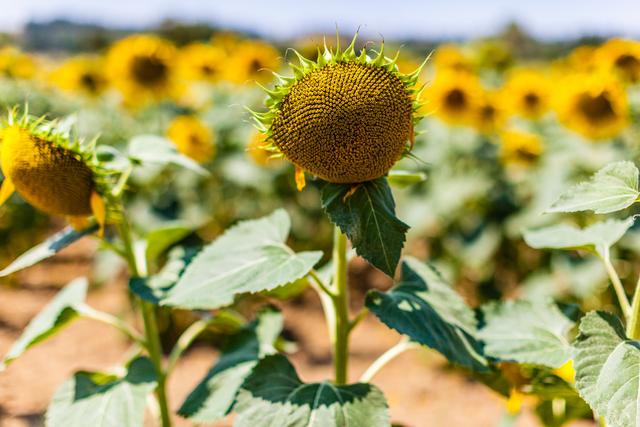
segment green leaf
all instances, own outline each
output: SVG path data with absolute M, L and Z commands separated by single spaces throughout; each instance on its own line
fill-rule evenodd
M 632 161 L 621 161 L 607 165 L 596 173 L 589 181 L 580 183 L 561 195 L 559 199 L 546 212 L 571 212 L 591 210 L 598 214 L 606 214 L 624 209 L 632 205 L 640 197 L 639 184 L 639 171 Z
M 217 362 L 203 379 L 187 397 L 178 412 L 182 416 L 198 423 L 212 422 L 222 418 L 230 412 L 234 404 L 240 388 L 260 358 L 275 352 L 274 344 L 282 329 L 283 321 L 281 313 L 274 310 L 269 310 L 260 314 L 257 320 L 243 327 L 240 331 L 229 337 Z
M 484 355 L 503 361 L 511 361 L 521 363 L 547 366 L 551 368 L 557 368 L 563 365 L 570 357 L 571 348 L 567 334 L 574 324 L 556 305 L 549 301 L 504 301 L 489 303 L 481 308 L 484 323 L 478 332 L 478 338 L 484 342 Z
M 556 249 L 575 250 L 579 249 L 594 252 L 604 257 L 608 251 L 610 247 L 618 241 L 634 223 L 635 216 L 622 220 L 615 220 L 611 219 L 606 221 L 596 223 L 583 229 L 580 229 L 570 225 L 562 224 L 525 232 L 524 237 L 525 242 L 530 246 L 537 249 Z
M 83 427 L 90 426 L 113 427 L 138 427 L 143 425 L 144 412 L 147 396 L 156 388 L 156 377 L 154 367 L 149 359 L 141 357 L 132 361 L 127 368 L 126 374 L 122 376 L 95 372 L 78 372 L 71 379 L 66 381 L 55 393 L 46 413 L 46 426 L 51 427 Z
M 72 227 L 67 227 L 61 231 L 53 235 L 43 242 L 27 251 L 14 260 L 11 264 L 0 271 L 0 277 L 4 277 L 21 270 L 29 267 L 41 261 L 50 257 L 81 238 L 98 230 L 98 225 L 94 224 L 79 232 Z
M 404 245 L 406 233 L 409 227 L 395 216 L 395 203 L 386 178 L 382 177 L 374 180 L 356 185 L 358 186 L 327 183 L 323 187 L 321 193 L 322 205 L 331 222 L 338 226 L 343 233 L 348 237 L 357 253 L 374 266 L 393 278 Z M 355 193 L 350 193 L 355 187 Z
M 473 310 L 467 306 L 463 299 L 454 291 L 434 269 L 411 257 L 406 257 L 402 265 L 402 281 L 387 292 L 371 291 L 366 296 L 366 306 L 386 325 L 409 337 L 414 341 L 432 348 L 440 352 L 451 362 L 479 371 L 486 371 L 488 367 L 487 361 L 482 355 L 482 345 L 476 338 L 477 324 Z
M 172 164 L 186 168 L 202 175 L 208 175 L 207 170 L 202 167 L 196 162 L 190 158 L 181 154 L 170 140 L 156 135 L 141 135 L 133 138 L 130 142 L 128 150 L 130 158 L 141 163 L 158 164 L 163 165 L 168 164 Z
M 77 316 L 77 312 L 75 306 L 85 301 L 88 284 L 86 278 L 80 278 L 71 282 L 63 288 L 49 304 L 33 318 L 19 338 L 4 356 L 0 365 L 0 371 L 27 350 L 27 349 L 53 335 L 65 326 Z
M 285 210 L 278 210 L 264 218 L 242 222 L 231 228 L 215 241 L 204 248 L 188 266 L 176 285 L 169 290 L 162 304 L 187 309 L 215 309 L 232 303 L 235 296 L 242 293 L 252 293 L 272 289 L 304 277 L 322 257 L 322 251 L 294 253 L 285 243 L 290 229 L 290 219 Z
M 388 408 L 382 392 L 373 385 L 361 383 L 337 386 L 329 382 L 315 383 L 303 383 L 288 360 L 283 355 L 274 355 L 266 357 L 260 361 L 246 380 L 239 395 L 236 410 L 238 414 L 234 427 L 308 427 L 312 426 L 335 427 L 360 426 L 390 426 Z
M 398 170 L 389 171 L 389 173 L 387 178 L 390 185 L 395 186 L 400 188 L 404 188 L 426 181 L 427 177 L 425 173 L 421 172 L 413 172 Z
M 623 325 L 617 317 L 607 312 L 597 311 L 588 313 L 581 321 L 578 336 L 574 344 L 574 365 L 576 372 L 576 386 L 579 392 L 595 412 L 605 420 L 607 427 L 640 427 L 640 342 L 626 338 Z
M 162 226 L 151 231 L 146 236 L 146 257 L 148 261 L 155 261 L 166 250 L 172 245 L 181 240 L 193 232 L 197 225 L 187 223 L 180 221 L 173 221 L 175 222 L 164 223 Z

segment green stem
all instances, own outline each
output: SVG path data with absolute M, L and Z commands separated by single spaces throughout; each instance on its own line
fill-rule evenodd
M 631 306 L 626 295 L 624 288 L 617 273 L 610 260 L 609 252 L 607 250 L 602 258 L 612 284 L 623 313 L 626 320 L 629 321 L 631 314 Z
M 334 315 L 335 319 L 333 337 L 333 350 L 335 377 L 335 384 L 345 384 L 347 380 L 350 324 L 349 313 L 349 298 L 347 278 L 347 237 L 340 231 L 338 227 L 335 227 L 334 236 L 333 261 L 335 270 L 334 275 L 334 283 L 333 290 L 334 298 L 332 298 Z
M 138 300 L 143 319 L 145 334 L 147 351 L 156 371 L 157 381 L 156 394 L 160 410 L 161 423 L 162 427 L 171 427 L 171 421 L 166 393 L 166 374 L 162 365 L 162 351 L 154 304 L 139 298 Z M 123 247 L 127 262 L 129 266 L 130 272 L 133 277 L 140 277 L 140 271 L 147 270 L 139 267 L 129 225 L 125 217 L 119 224 L 119 233 L 123 243 Z
M 199 335 L 206 330 L 211 322 L 211 317 L 207 317 L 196 321 L 187 328 L 181 335 L 172 350 L 169 356 L 166 369 L 166 375 L 169 376 L 180 357 Z
M 420 347 L 417 343 L 410 341 L 408 337 L 403 337 L 399 342 L 388 350 L 375 360 L 363 374 L 360 379 L 360 382 L 366 383 L 370 382 L 377 373 L 387 364 L 396 357 L 403 353 L 405 351 L 410 349 Z
M 627 326 L 627 336 L 630 338 L 635 340 L 640 339 L 640 279 L 639 277 L 636 287 L 632 303 L 631 312 L 631 317 Z
M 80 315 L 80 316 L 107 324 L 114 327 L 138 344 L 146 345 L 145 339 L 135 330 L 122 320 L 108 313 L 96 310 L 88 305 L 86 304 L 82 304 L 76 307 L 76 309 Z

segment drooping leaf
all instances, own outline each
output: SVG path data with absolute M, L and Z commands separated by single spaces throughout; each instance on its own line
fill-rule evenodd
M 322 255 L 320 251 L 295 253 L 285 244 L 290 228 L 290 219 L 285 210 L 277 210 L 272 214 L 261 219 L 245 221 L 231 228 L 223 235 L 203 249 L 189 265 L 175 286 L 170 289 L 161 304 L 165 305 L 190 309 L 215 309 L 232 303 L 235 296 L 242 293 L 249 293 L 270 290 L 304 277 L 320 259 Z
M 611 246 L 615 244 L 626 232 L 633 225 L 635 217 L 631 217 L 624 220 L 614 220 L 612 219 L 596 223 L 583 229 L 564 224 L 556 225 L 536 230 L 527 231 L 524 235 L 525 242 L 530 246 L 537 249 L 547 248 L 548 249 L 566 249 L 571 250 L 576 249 L 587 250 L 598 254 L 603 257 Z
M 141 163 L 158 164 L 162 165 L 169 164 L 177 165 L 191 170 L 202 175 L 208 175 L 207 171 L 192 159 L 180 153 L 172 142 L 165 138 L 154 135 L 141 135 L 134 138 L 130 141 L 128 151 L 129 157 L 136 161 Z
M 77 316 L 76 305 L 84 302 L 86 295 L 88 284 L 86 278 L 80 278 L 71 282 L 63 288 L 49 304 L 44 307 L 42 311 L 33 318 L 19 338 L 4 356 L 0 364 L 0 370 L 2 370 L 10 363 L 32 346 L 44 340 L 54 334 L 66 325 Z
M 99 226 L 97 224 L 93 224 L 88 227 L 79 231 L 70 226 L 53 235 L 43 242 L 25 252 L 12 262 L 11 264 L 0 271 L 0 277 L 4 277 L 33 265 L 43 260 L 51 257 L 63 249 L 81 238 L 98 230 Z
M 350 185 L 326 183 L 323 187 L 321 193 L 322 205 L 332 223 L 338 226 L 343 233 L 348 237 L 357 253 L 374 266 L 393 278 L 404 245 L 406 233 L 409 227 L 395 216 L 395 203 L 386 178 L 382 178 L 355 185 Z
M 260 358 L 275 352 L 274 343 L 281 331 L 283 322 L 281 313 L 273 310 L 269 310 L 260 314 L 257 320 L 247 325 L 233 335 L 229 337 L 220 357 L 216 363 L 203 379 L 187 397 L 177 413 L 197 423 L 213 422 L 227 415 L 232 409 L 241 386 Z
M 546 366 L 552 368 L 557 368 L 564 364 L 570 357 L 571 348 L 567 334 L 574 324 L 558 307 L 550 301 L 502 301 L 487 304 L 481 308 L 484 323 L 478 331 L 478 338 L 483 341 L 485 355 L 501 361 L 509 361 Z
M 259 362 L 246 380 L 239 395 L 236 410 L 238 414 L 234 426 L 239 427 L 307 427 L 312 426 L 335 427 L 358 426 L 390 426 L 388 408 L 382 392 L 373 385 L 361 383 L 337 386 L 329 382 L 315 383 L 303 383 L 299 378 L 294 368 L 283 355 L 272 355 L 266 357 Z
M 156 387 L 156 375 L 153 365 L 149 359 L 141 357 L 134 360 L 129 364 L 125 375 L 121 376 L 111 374 L 95 372 L 78 372 L 70 379 L 65 382 L 55 393 L 46 413 L 46 425 L 50 427 L 83 427 L 90 426 L 113 427 L 138 427 L 143 425 L 144 410 L 147 397 Z
M 467 306 L 463 299 L 451 288 L 435 270 L 415 259 L 407 256 L 402 263 L 402 281 L 387 292 L 371 291 L 366 296 L 366 306 L 386 325 L 409 337 L 414 341 L 432 348 L 443 354 L 449 361 L 477 371 L 486 371 L 489 365 L 483 355 L 482 346 L 476 337 L 477 331 L 477 324 L 473 310 Z
M 598 214 L 604 214 L 624 209 L 632 205 L 640 195 L 638 187 L 639 171 L 632 161 L 621 161 L 607 165 L 596 173 L 589 181 L 578 184 L 562 194 L 547 212 L 571 212 L 591 210 Z
M 576 372 L 576 387 L 581 395 L 598 415 L 604 418 L 607 427 L 640 427 L 640 342 L 627 338 L 622 324 L 618 318 L 610 313 L 597 311 L 588 313 L 580 322 L 579 333 L 574 344 L 574 365 Z

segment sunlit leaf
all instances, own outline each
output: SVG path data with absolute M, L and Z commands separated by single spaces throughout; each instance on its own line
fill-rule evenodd
M 158 164 L 174 164 L 191 170 L 202 175 L 206 175 L 209 173 L 195 161 L 179 152 L 171 141 L 165 138 L 154 135 L 141 135 L 134 138 L 130 141 L 128 151 L 129 157 L 136 161 L 141 163 Z

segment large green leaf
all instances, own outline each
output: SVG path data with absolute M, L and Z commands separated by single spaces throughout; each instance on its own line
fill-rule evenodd
M 640 195 L 638 187 L 639 171 L 632 161 L 621 161 L 607 165 L 596 173 L 589 181 L 578 184 L 562 194 L 547 212 L 571 212 L 591 210 L 599 214 L 604 214 L 624 209 L 632 205 Z
M 321 190 L 322 205 L 332 223 L 338 226 L 343 233 L 348 237 L 357 253 L 373 265 L 393 278 L 405 240 L 405 236 L 409 226 L 398 219 L 395 214 L 395 203 L 386 178 L 382 178 L 356 185 L 350 185 L 326 183 Z
M 197 423 L 212 422 L 221 418 L 228 414 L 235 403 L 238 391 L 260 358 L 275 352 L 274 343 L 281 331 L 283 322 L 281 313 L 272 310 L 261 313 L 257 320 L 247 325 L 238 332 L 229 337 L 217 362 L 203 379 L 187 397 L 177 413 Z
M 33 265 L 45 259 L 49 258 L 81 238 L 98 230 L 98 225 L 94 224 L 78 232 L 72 227 L 67 227 L 63 230 L 53 235 L 43 242 L 25 252 L 12 262 L 11 264 L 0 271 L 0 277 L 4 277 Z
M 296 373 L 294 368 L 283 355 L 274 355 L 266 357 L 260 361 L 246 380 L 239 395 L 236 410 L 238 415 L 233 426 L 240 427 L 309 427 L 313 426 L 332 427 L 364 426 L 371 427 L 382 427 L 390 425 L 387 405 L 382 392 L 373 385 L 361 383 L 337 386 L 329 382 L 304 384 Z
M 580 332 L 574 344 L 574 365 L 576 372 L 576 387 L 581 395 L 598 415 L 604 418 L 607 427 L 640 427 L 640 342 L 627 338 L 622 323 L 615 315 L 605 312 L 589 312 L 582 320 L 579 327 Z
M 147 397 L 156 387 L 156 376 L 154 368 L 150 360 L 143 356 L 132 361 L 127 368 L 126 374 L 122 376 L 96 372 L 78 372 L 71 379 L 66 381 L 55 393 L 46 413 L 46 426 L 51 427 L 83 427 L 90 426 L 113 427 L 139 427 L 143 425 L 144 410 Z
M 321 251 L 295 253 L 285 244 L 290 228 L 290 220 L 287 212 L 281 209 L 268 216 L 260 219 L 241 222 L 202 250 L 189 265 L 175 286 L 170 289 L 161 304 L 165 305 L 190 309 L 215 309 L 232 303 L 235 296 L 242 293 L 252 293 L 272 289 L 304 277 L 322 257 Z
M 451 288 L 435 270 L 415 259 L 408 257 L 402 263 L 402 281 L 387 292 L 371 291 L 367 294 L 366 305 L 383 323 L 419 343 L 435 349 L 444 355 L 450 361 L 475 370 L 484 371 L 488 370 L 488 364 L 482 353 L 482 344 L 476 339 L 477 324 L 473 310 L 467 306 L 463 299 Z
M 490 303 L 482 307 L 483 324 L 478 333 L 478 338 L 483 341 L 485 355 L 499 360 L 547 366 L 553 368 L 559 367 L 569 360 L 571 350 L 568 333 L 574 324 L 558 307 L 550 301 L 503 301 Z
M 615 220 L 611 219 L 606 221 L 596 223 L 583 229 L 564 224 L 556 225 L 536 230 L 528 231 L 524 234 L 524 239 L 528 245 L 534 248 L 539 249 L 545 248 L 550 249 L 580 249 L 594 252 L 604 257 L 611 246 L 619 240 L 633 224 L 635 217 L 631 217 L 624 220 Z
M 77 316 L 77 312 L 75 306 L 84 302 L 86 295 L 88 284 L 86 278 L 80 278 L 71 282 L 61 290 L 51 302 L 34 318 L 30 322 L 20 337 L 13 345 L 5 355 L 0 364 L 0 370 L 4 369 L 6 366 L 32 346 L 42 341 L 55 333 L 67 324 Z
M 202 175 L 208 175 L 207 170 L 202 167 L 195 161 L 179 152 L 171 141 L 165 138 L 154 135 L 141 135 L 135 137 L 130 141 L 128 149 L 129 157 L 134 160 L 141 163 L 158 164 L 162 165 L 169 164 L 174 164 L 191 170 Z
M 155 261 L 164 251 L 174 244 L 190 234 L 199 225 L 187 223 L 182 221 L 173 221 L 162 225 L 162 226 L 151 231 L 145 236 L 146 246 L 146 257 L 149 262 Z

